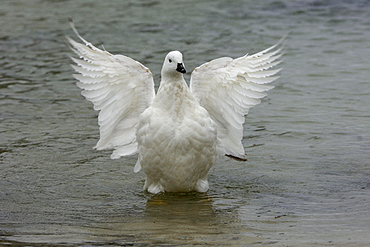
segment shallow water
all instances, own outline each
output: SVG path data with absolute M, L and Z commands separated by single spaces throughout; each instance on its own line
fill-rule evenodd
M 0 2 L 0 62 L 1 66 L 0 85 L 0 245 L 78 245 L 91 246 L 114 245 L 132 245 L 137 246 L 158 245 L 305 246 L 370 246 L 370 171 L 369 167 L 370 149 L 370 95 L 369 76 L 370 2 L 365 0 L 350 1 L 250 1 L 117 1 L 19 0 Z M 142 62 L 151 69 L 158 83 L 163 58 L 169 50 L 178 49 L 184 53 L 186 66 L 189 71 L 202 63 L 221 56 L 238 56 L 259 51 L 277 42 L 283 35 L 288 34 L 283 73 L 264 102 L 251 110 L 246 120 L 244 145 L 248 156 L 248 162 L 238 162 L 224 158 L 210 172 L 210 191 L 204 194 L 170 194 L 152 195 L 142 191 L 144 173 L 132 174 L 136 156 L 110 161 L 110 151 L 95 151 L 91 149 L 99 139 L 96 115 L 91 106 L 80 94 L 73 78 L 64 35 L 73 36 L 66 18 L 72 16 L 82 35 L 94 44 L 102 45 L 111 52 L 124 54 Z

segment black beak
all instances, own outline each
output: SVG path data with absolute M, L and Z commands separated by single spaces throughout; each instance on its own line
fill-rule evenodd
M 179 72 L 184 74 L 185 72 L 186 74 L 186 71 L 182 63 L 178 63 L 177 66 L 176 70 Z

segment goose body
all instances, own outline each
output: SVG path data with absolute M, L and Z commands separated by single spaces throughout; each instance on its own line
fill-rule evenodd
M 207 174 L 221 154 L 244 159 L 244 149 L 242 143 L 244 118 L 250 108 L 259 103 L 261 98 L 265 96 L 265 92 L 273 87 L 266 85 L 277 78 L 273 76 L 280 71 L 270 69 L 280 63 L 281 49 L 278 44 L 252 56 L 246 55 L 237 59 L 221 58 L 213 60 L 200 66 L 193 71 L 189 87 L 182 76 L 186 72 L 182 55 L 179 51 L 171 51 L 166 55 L 161 72 L 161 83 L 156 95 L 151 71 L 137 61 L 122 55 L 114 55 L 95 47 L 80 36 L 71 22 L 72 29 L 84 44 L 79 43 L 68 37 L 72 49 L 80 58 L 71 58 L 77 65 L 72 67 L 79 73 L 73 76 L 79 81 L 77 85 L 83 90 L 82 95 L 94 104 L 94 109 L 99 112 L 100 139 L 95 148 L 99 150 L 110 148 L 114 149 L 111 159 L 138 153 L 138 160 L 134 169 L 135 173 L 143 169 L 147 177 L 143 188 L 151 193 L 168 192 L 188 192 L 192 191 L 205 192 L 209 189 Z
M 207 174 L 219 155 L 216 125 L 207 112 L 196 100 L 191 94 L 187 85 L 182 77 L 168 77 L 164 75 L 158 92 L 153 102 L 140 116 L 136 136 L 138 144 L 139 157 L 138 162 L 147 175 L 146 182 L 144 188 L 153 193 L 165 191 L 170 192 L 183 191 L 193 191 L 204 192 L 208 190 Z

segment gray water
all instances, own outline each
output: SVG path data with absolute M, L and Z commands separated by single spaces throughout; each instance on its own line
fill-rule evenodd
M 0 106 L 0 245 L 12 246 L 69 245 L 97 246 L 122 245 L 146 246 L 153 245 L 305 246 L 370 246 L 370 111 L 369 57 L 370 53 L 370 2 L 366 0 L 349 1 L 339 0 L 315 1 L 311 0 L 225 1 L 133 1 L 4 0 L 0 4 Z M 283 36 L 287 35 L 282 75 L 262 103 L 251 110 L 246 121 L 243 141 L 248 157 L 247 163 L 223 158 L 210 172 L 210 189 L 208 193 L 151 195 L 142 191 L 145 175 L 132 173 L 137 156 L 111 160 L 109 151 L 97 151 L 91 150 L 99 138 L 96 114 L 75 85 L 68 55 L 72 55 L 66 46 L 65 35 L 74 37 L 66 18 L 72 17 L 81 33 L 89 41 L 114 53 L 127 55 L 150 67 L 158 83 L 163 58 L 168 51 L 176 49 L 183 51 L 186 66 L 189 71 L 206 61 L 223 56 L 235 57 L 259 51 L 275 43 Z

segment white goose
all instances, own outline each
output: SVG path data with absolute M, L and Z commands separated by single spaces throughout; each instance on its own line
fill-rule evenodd
M 166 55 L 162 69 L 160 86 L 155 96 L 153 77 L 150 70 L 138 62 L 126 56 L 113 54 L 97 48 L 80 36 L 71 21 L 72 29 L 84 44 L 78 43 L 68 37 L 72 49 L 81 59 L 71 58 L 78 66 L 71 65 L 79 73 L 73 76 L 79 81 L 77 85 L 82 89 L 82 95 L 94 104 L 94 109 L 99 112 L 100 139 L 95 147 L 97 150 L 114 149 L 111 159 L 138 153 L 138 159 L 133 172 L 137 172 L 143 169 L 147 176 L 144 189 L 152 193 L 167 192 L 188 192 L 192 191 L 205 192 L 209 189 L 207 174 L 220 155 L 226 155 L 244 160 L 246 155 L 241 141 L 243 137 L 243 124 L 250 108 L 258 104 L 272 86 L 265 85 L 277 79 L 275 75 L 280 69 L 271 70 L 271 68 L 279 64 L 282 50 L 279 43 L 258 53 L 234 59 L 226 57 L 213 60 L 195 68 L 191 75 L 190 87 L 188 87 L 183 77 L 185 70 L 182 54 L 178 51 L 171 51 Z

